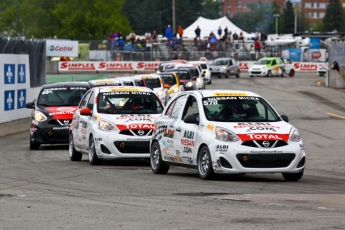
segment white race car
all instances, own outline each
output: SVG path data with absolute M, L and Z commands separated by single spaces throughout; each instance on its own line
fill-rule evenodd
M 259 76 L 267 76 L 265 77 L 279 76 L 283 77 L 286 73 L 285 71 L 285 67 L 283 61 L 279 58 L 265 57 L 267 58 L 262 58 L 249 67 L 248 72 L 248 73 L 250 77 Z
M 160 101 L 152 90 L 145 87 L 117 86 L 106 86 L 102 87 L 95 87 L 89 90 L 84 96 L 74 114 L 69 133 L 69 156 L 72 161 L 80 161 L 82 158 L 82 154 L 88 154 L 90 164 L 93 165 L 101 164 L 103 159 L 134 158 L 149 158 L 149 145 L 154 126 L 153 121 L 160 115 L 163 110 L 163 106 Z
M 302 140 L 297 129 L 288 123 L 288 118 L 284 115 L 280 116 L 262 97 L 252 92 L 229 90 L 198 90 L 178 93 L 166 106 L 161 116 L 155 120 L 155 127 L 150 146 L 150 159 L 152 171 L 156 174 L 164 174 L 168 172 L 170 164 L 186 167 L 196 168 L 200 177 L 204 179 L 210 179 L 214 173 L 236 174 L 251 173 L 281 173 L 286 181 L 296 181 L 302 178 L 305 166 L 306 156 Z
M 211 78 L 211 72 L 209 64 L 205 61 L 191 61 L 188 63 L 195 65 L 193 66 L 199 65 L 202 70 L 202 73 L 204 76 L 207 84 L 211 84 L 212 83 Z

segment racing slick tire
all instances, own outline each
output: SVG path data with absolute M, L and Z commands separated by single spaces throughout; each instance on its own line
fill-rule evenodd
M 205 146 L 201 148 L 198 154 L 197 164 L 198 174 L 201 179 L 206 180 L 212 179 L 214 176 L 214 172 L 212 167 L 212 163 L 211 156 L 210 152 L 207 146 Z
M 285 77 L 285 73 L 286 74 L 284 69 L 283 71 L 282 69 L 282 72 L 281 77 Z
M 236 76 L 236 78 L 240 78 L 240 70 L 238 70 Z
M 82 154 L 80 152 L 76 151 L 74 144 L 73 138 L 73 134 L 71 133 L 70 132 L 69 139 L 69 156 L 71 161 L 81 161 L 82 157 Z
M 39 150 L 40 144 L 35 142 L 31 140 L 31 135 L 30 138 L 30 150 Z
M 270 70 L 267 72 L 266 78 L 267 77 L 272 77 L 272 74 Z
M 303 175 L 303 172 L 299 172 L 301 173 L 282 173 L 283 176 L 286 181 L 297 181 L 301 179 Z
M 225 78 L 229 78 L 230 76 L 230 74 L 228 70 L 225 75 Z
M 162 157 L 159 143 L 157 141 L 153 143 L 151 147 L 150 160 L 151 169 L 154 174 L 166 174 L 169 170 L 169 165 L 167 165 L 163 162 L 161 157 Z
M 89 152 L 88 150 L 89 161 L 91 165 L 101 165 L 103 163 L 103 159 L 98 158 L 98 157 L 95 150 L 95 144 L 93 136 L 91 135 L 89 139 Z
M 291 77 L 294 77 L 295 73 L 295 70 L 293 69 L 291 69 L 289 73 L 290 78 Z

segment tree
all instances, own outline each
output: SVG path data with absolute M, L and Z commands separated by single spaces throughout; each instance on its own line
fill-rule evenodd
M 339 0 L 329 0 L 328 7 L 327 5 L 326 13 L 323 19 L 324 26 L 324 30 L 327 31 L 333 31 L 335 30 L 339 32 L 344 32 L 345 30 L 345 16 L 342 5 L 341 4 Z
M 202 5 L 201 15 L 206 18 L 211 19 L 217 19 L 222 16 L 221 15 L 222 4 L 220 1 L 206 0 L 205 0 L 203 4 Z
M 281 31 L 285 34 L 290 34 L 294 33 L 294 26 L 295 16 L 293 6 L 290 0 L 288 0 L 286 3 L 284 8 L 283 9 L 283 31 Z

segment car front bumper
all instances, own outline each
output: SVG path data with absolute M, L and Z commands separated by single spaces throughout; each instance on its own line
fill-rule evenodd
M 69 125 L 53 125 L 48 123 L 50 122 L 41 122 L 36 124 L 32 120 L 30 131 L 30 138 L 32 142 L 35 142 L 41 144 L 68 144 L 69 142 Z

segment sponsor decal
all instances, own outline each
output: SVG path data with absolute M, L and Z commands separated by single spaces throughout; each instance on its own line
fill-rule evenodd
M 97 142 L 101 142 L 102 140 L 102 138 L 95 138 L 96 143 Z
M 216 97 L 223 96 L 248 96 L 248 94 L 246 93 L 238 93 L 232 92 L 234 93 L 223 92 L 219 92 L 221 93 L 213 93 L 213 96 L 218 96 Z
M 162 149 L 162 152 L 164 156 L 166 156 L 170 155 L 170 149 L 167 147 L 166 147 Z
M 53 127 L 53 130 L 62 130 L 69 129 L 69 126 L 63 126 L 59 127 Z
M 55 119 L 64 120 L 68 120 L 73 118 L 73 115 L 75 111 L 77 108 L 77 106 L 73 107 L 48 107 L 44 108 L 48 111 L 48 115 L 53 117 Z
M 253 140 L 282 140 L 287 142 L 289 137 L 289 134 L 237 134 L 238 137 L 244 142 L 244 141 Z
M 192 164 L 193 163 L 193 159 L 195 159 L 191 156 L 182 156 L 182 160 L 185 164 L 186 163 Z
M 303 63 L 294 63 L 294 68 L 297 70 L 314 70 L 316 71 L 318 66 L 317 64 Z
M 158 62 L 151 63 L 147 62 L 140 62 L 137 64 L 137 68 L 143 70 L 156 70 L 154 69 L 158 68 L 159 64 Z
M 142 121 L 153 122 L 155 118 L 156 117 L 153 117 L 149 115 L 122 115 L 118 117 L 117 116 L 116 120 L 124 120 L 125 122 Z
M 95 63 L 91 62 L 63 62 L 60 64 L 60 68 L 62 71 L 71 70 L 75 71 L 88 70 L 96 70 Z
M 82 135 L 82 140 L 86 140 L 86 136 L 84 135 Z
M 130 129 L 131 130 L 151 130 L 155 128 L 154 124 L 116 124 L 117 128 L 121 131 Z
M 101 70 L 133 70 L 133 68 L 132 63 L 120 62 L 100 62 L 98 66 L 98 69 Z
M 228 151 L 229 146 L 227 145 L 216 145 L 216 151 L 220 152 L 224 152 Z
M 189 139 L 181 139 L 181 144 L 185 146 L 189 146 L 194 147 L 194 141 Z
M 116 87 L 118 88 L 111 88 L 110 87 L 109 92 L 125 92 L 123 91 L 130 92 L 139 92 L 143 91 L 139 88 L 129 88 L 123 87 L 125 88 L 120 88 Z
M 87 134 L 87 129 L 83 128 L 81 128 L 81 133 L 85 135 Z
M 215 127 L 213 124 L 209 123 L 207 126 L 207 129 L 211 131 L 213 131 Z
M 184 147 L 184 148 L 183 152 L 186 153 L 192 153 L 192 151 L 191 147 Z
M 164 128 L 163 131 L 163 135 L 164 137 L 173 138 L 174 136 L 174 134 L 175 130 L 166 128 Z
M 255 154 L 259 154 L 274 153 L 284 153 L 281 151 L 277 151 L 275 150 L 271 151 L 263 150 L 259 151 L 253 150 L 251 151 L 250 152 L 250 153 Z
M 194 132 L 192 131 L 185 131 L 184 134 L 183 138 L 192 139 L 194 139 Z
M 125 140 L 130 141 L 150 141 L 150 138 L 128 138 Z

